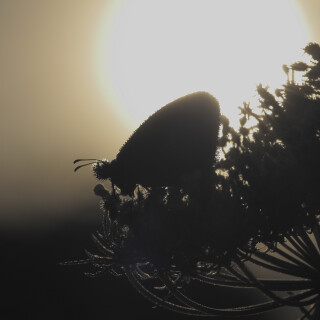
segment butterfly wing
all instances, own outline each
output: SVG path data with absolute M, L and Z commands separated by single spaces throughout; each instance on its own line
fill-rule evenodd
M 162 108 L 149 117 L 130 137 L 120 150 L 114 163 L 115 167 L 114 183 L 120 187 L 125 184 L 133 185 L 138 184 L 145 186 L 168 186 L 181 184 L 188 176 L 211 169 L 214 162 L 218 136 L 220 111 L 218 102 L 211 94 L 204 92 L 198 92 L 183 97 L 172 102 Z

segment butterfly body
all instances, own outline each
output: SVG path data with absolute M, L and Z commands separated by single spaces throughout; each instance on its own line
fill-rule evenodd
M 199 179 L 211 170 L 214 163 L 218 137 L 220 112 L 219 103 L 213 96 L 205 92 L 197 92 L 183 97 L 168 104 L 153 114 L 136 130 L 122 147 L 114 160 L 110 162 L 102 161 L 96 163 L 94 170 L 98 179 L 106 179 L 111 178 L 112 182 L 121 189 L 122 193 L 131 194 L 137 184 L 147 187 L 170 186 L 178 186 L 192 180 Z

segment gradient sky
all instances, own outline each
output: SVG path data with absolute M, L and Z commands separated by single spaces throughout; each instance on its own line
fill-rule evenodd
M 113 6 L 120 1 L 86 0 L 0 0 L 0 103 L 1 107 L 0 126 L 0 142 L 1 158 L 0 179 L 1 183 L 0 204 L 0 225 L 5 228 L 46 223 L 52 224 L 68 218 L 68 214 L 86 206 L 91 210 L 98 210 L 98 200 L 92 192 L 95 181 L 88 168 L 74 175 L 72 162 L 75 158 L 88 157 L 113 159 L 138 122 L 130 121 L 130 115 L 120 112 L 108 92 L 108 88 L 104 91 L 99 80 L 100 75 L 97 71 L 98 44 L 101 36 L 101 26 L 105 24 L 105 19 L 112 21 Z M 299 0 L 298 4 L 309 33 L 308 38 L 312 41 L 320 42 L 320 24 L 319 20 L 320 4 L 319 0 Z

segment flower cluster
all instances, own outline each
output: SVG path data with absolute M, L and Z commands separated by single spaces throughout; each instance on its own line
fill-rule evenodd
M 241 316 L 268 311 L 285 305 L 300 307 L 304 319 L 315 319 L 320 311 L 319 282 L 320 241 L 318 220 L 320 209 L 320 45 L 311 42 L 304 50 L 310 57 L 310 63 L 298 62 L 282 68 L 288 75 L 288 82 L 273 94 L 261 85 L 257 87 L 260 103 L 257 109 L 245 103 L 240 107 L 241 117 L 238 131 L 231 127 L 227 118 L 221 115 L 222 134 L 219 139 L 221 157 L 205 180 L 179 186 L 147 187 L 137 186 L 132 197 L 127 196 L 114 186 L 109 192 L 100 184 L 96 186 L 95 193 L 102 198 L 103 218 L 102 231 L 92 236 L 99 253 L 87 252 L 88 259 L 70 264 L 92 264 L 95 268 L 94 275 L 110 272 L 116 275 L 124 274 L 138 291 L 155 304 L 180 313 L 203 316 Z M 251 288 L 257 288 L 270 299 L 266 302 L 258 305 L 224 308 L 205 306 L 186 296 L 182 291 L 192 280 L 216 286 Z M 289 275 L 294 280 L 258 280 L 248 268 L 246 260 L 266 269 Z M 294 81 L 296 72 L 303 73 L 303 83 L 299 84 Z M 268 250 L 260 251 L 261 245 Z

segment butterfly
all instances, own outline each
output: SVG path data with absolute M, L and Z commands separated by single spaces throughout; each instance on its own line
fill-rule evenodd
M 93 170 L 97 178 L 103 180 L 111 178 L 112 184 L 120 188 L 122 194 L 131 195 L 138 184 L 144 187 L 182 186 L 193 181 L 199 181 L 210 173 L 216 158 L 220 120 L 220 108 L 218 100 L 206 92 L 196 92 L 180 98 L 166 105 L 157 111 L 141 124 L 121 148 L 115 159 L 110 162 L 106 160 L 88 159 L 78 159 L 73 162 L 95 160 L 89 163 L 76 167 L 75 171 L 84 166 L 93 164 Z

